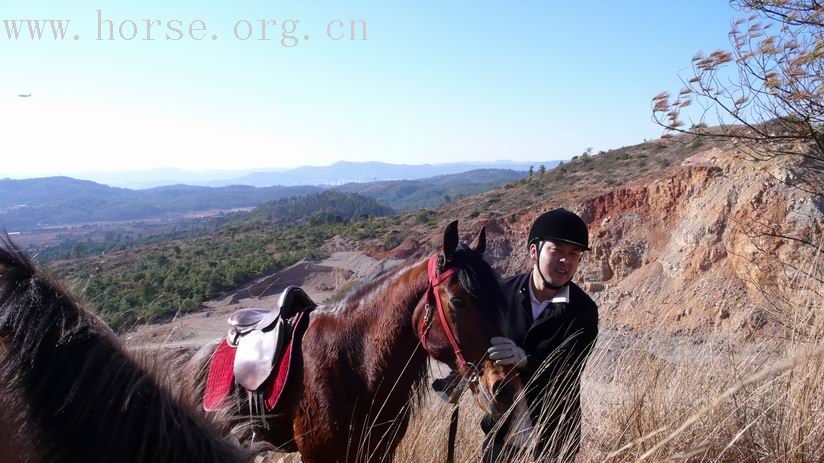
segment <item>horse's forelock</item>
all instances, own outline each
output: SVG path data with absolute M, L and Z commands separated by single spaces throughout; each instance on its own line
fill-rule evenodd
M 482 302 L 482 306 L 495 311 L 491 315 L 498 316 L 499 309 L 505 304 L 505 298 L 501 288 L 501 279 L 495 270 L 484 260 L 482 255 L 462 244 L 451 257 L 451 262 L 458 270 L 458 280 L 465 291 Z

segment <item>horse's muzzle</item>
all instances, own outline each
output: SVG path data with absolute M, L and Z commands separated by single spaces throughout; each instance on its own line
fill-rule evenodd
M 488 361 L 479 380 L 479 389 L 476 399 L 481 408 L 487 413 L 493 416 L 497 420 L 507 420 L 510 424 L 508 428 L 508 440 L 513 444 L 519 447 L 526 446 L 532 431 L 532 423 L 527 405 L 523 383 L 519 377 L 517 369 L 508 367 L 503 367 Z
M 476 398 L 480 406 L 486 413 L 499 417 L 511 409 L 516 402 L 523 399 L 524 391 L 523 384 L 518 374 L 517 369 L 509 367 L 496 365 L 493 361 L 485 362 L 478 382 L 479 390 Z

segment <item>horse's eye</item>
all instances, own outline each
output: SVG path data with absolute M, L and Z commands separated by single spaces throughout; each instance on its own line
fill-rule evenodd
M 450 300 L 453 307 L 457 308 L 461 308 L 463 305 L 464 304 L 462 299 L 458 297 L 454 297 Z

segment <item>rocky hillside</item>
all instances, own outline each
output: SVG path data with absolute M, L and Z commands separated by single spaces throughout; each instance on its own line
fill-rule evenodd
M 758 163 L 738 158 L 730 146 L 714 145 L 697 150 L 677 164 L 649 174 L 612 189 L 600 185 L 563 191 L 532 202 L 523 195 L 510 196 L 504 189 L 479 196 L 474 210 L 483 209 L 484 197 L 498 197 L 496 204 L 520 201 L 528 206 L 504 214 L 484 212 L 472 221 L 477 225 L 484 224 L 492 232 L 491 257 L 503 275 L 511 275 L 528 267 L 524 241 L 533 218 L 545 210 L 561 206 L 578 212 L 590 226 L 592 248 L 575 279 L 598 300 L 605 321 L 634 328 L 658 327 L 671 332 L 704 332 L 711 327 L 745 336 L 766 330 L 776 332 L 795 307 L 817 302 L 816 249 L 800 241 L 821 242 L 824 204 L 795 188 L 787 160 Z
M 642 326 L 660 324 L 681 331 L 717 326 L 747 335 L 770 325 L 780 326 L 794 309 L 783 304 L 800 304 L 799 296 L 816 286 L 805 283 L 804 273 L 814 270 L 813 258 L 818 251 L 797 239 L 820 243 L 823 223 L 822 204 L 791 185 L 786 162 L 755 163 L 737 158 L 731 150 L 712 148 L 691 157 L 659 178 L 633 183 L 611 192 L 584 201 L 577 205 L 585 220 L 590 222 L 596 245 L 582 276 L 590 290 L 599 292 L 599 298 L 611 318 L 619 322 Z
M 794 181 L 788 160 L 756 163 L 737 157 L 731 146 L 719 143 L 696 143 L 683 140 L 662 140 L 597 155 L 586 161 L 597 166 L 587 171 L 571 163 L 567 174 L 552 171 L 552 177 L 515 184 L 467 199 L 452 208 L 439 211 L 440 222 L 454 216 L 463 219 L 463 230 L 476 230 L 482 224 L 491 232 L 489 257 L 503 275 L 512 275 L 528 267 L 524 241 L 533 218 L 544 211 L 558 206 L 577 211 L 590 226 L 593 252 L 588 253 L 576 279 L 599 302 L 604 320 L 617 325 L 643 329 L 655 327 L 672 332 L 705 332 L 710 328 L 744 337 L 760 332 L 777 332 L 787 317 L 799 315 L 792 310 L 819 302 L 814 258 L 818 250 L 802 241 L 821 244 L 824 204 L 792 186 Z M 645 152 L 660 155 L 646 171 L 620 167 L 620 160 L 632 159 Z M 419 240 L 436 242 L 439 231 L 435 230 Z M 611 182 L 616 178 L 628 182 L 612 187 Z

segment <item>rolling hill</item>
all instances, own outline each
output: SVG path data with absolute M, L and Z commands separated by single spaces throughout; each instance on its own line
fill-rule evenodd
M 406 211 L 425 208 L 434 208 L 458 198 L 483 192 L 504 184 L 526 177 L 526 172 L 499 169 L 477 169 L 458 174 L 444 175 L 418 180 L 406 180 L 360 183 L 350 183 L 334 187 L 338 191 L 356 193 L 374 198 L 398 211 Z
M 305 186 L 256 188 L 248 186 L 234 186 L 215 188 L 180 185 L 161 187 L 145 190 L 133 190 L 111 187 L 92 182 L 64 177 L 52 177 L 26 180 L 0 179 L 0 226 L 10 230 L 21 230 L 60 225 L 137 220 L 159 217 L 169 214 L 216 209 L 227 209 L 251 207 L 266 201 L 322 191 L 318 188 Z
M 159 218 L 174 214 L 220 209 L 225 210 L 254 207 L 264 202 L 324 191 L 328 188 L 312 186 L 273 186 L 260 188 L 244 185 L 217 187 L 174 185 L 141 190 L 117 188 L 67 177 L 52 177 L 26 180 L 0 180 L 0 226 L 12 231 L 26 230 L 64 225 L 141 220 Z M 424 179 L 347 184 L 333 189 L 343 192 L 359 193 L 381 201 L 384 206 L 399 210 L 434 207 L 459 196 L 481 192 L 524 176 L 521 172 L 499 169 L 484 169 Z
M 340 161 L 328 166 L 307 166 L 275 172 L 256 172 L 229 181 L 233 183 L 260 186 L 277 184 L 282 185 L 318 185 L 335 186 L 350 183 L 364 183 L 400 180 L 416 180 L 463 173 L 478 170 L 512 170 L 526 172 L 531 164 L 537 168 L 541 163 L 530 163 L 503 161 L 488 163 L 452 163 L 413 165 L 393 164 L 378 162 L 356 162 Z M 561 161 L 547 161 L 542 164 L 551 169 Z M 215 185 L 226 184 L 226 181 L 213 183 Z

